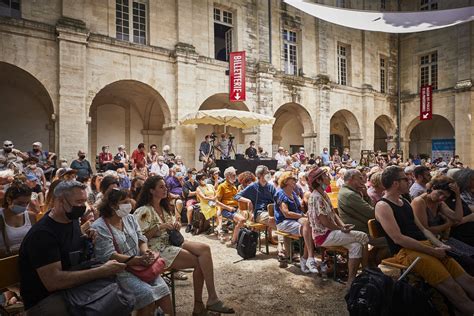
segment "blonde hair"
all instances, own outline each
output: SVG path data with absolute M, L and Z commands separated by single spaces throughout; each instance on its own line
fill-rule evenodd
M 284 188 L 286 186 L 289 179 L 294 179 L 295 181 L 297 180 L 296 178 L 291 171 L 285 171 L 287 172 L 283 172 L 283 173 L 278 179 L 278 183 L 280 188 Z
M 382 172 L 379 171 L 372 174 L 370 178 L 370 182 L 374 188 L 383 188 L 382 179 Z

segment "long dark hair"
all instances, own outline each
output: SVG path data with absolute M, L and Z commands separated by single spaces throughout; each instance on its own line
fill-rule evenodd
M 159 181 L 164 180 L 163 176 L 152 176 L 147 178 L 142 187 L 139 196 L 138 194 L 136 209 L 140 207 L 152 204 L 153 198 L 150 190 L 155 189 L 155 188 Z M 165 211 L 170 215 L 172 215 L 172 208 L 169 202 L 168 197 L 160 200 L 160 205 L 164 211 Z
M 128 192 L 124 190 L 114 189 L 105 194 L 98 208 L 101 217 L 108 218 L 112 217 L 115 211 L 116 210 L 111 207 L 118 205 L 118 203 L 122 200 L 126 199 L 128 196 Z

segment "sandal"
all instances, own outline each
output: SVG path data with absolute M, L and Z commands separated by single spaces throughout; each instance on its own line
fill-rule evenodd
M 173 278 L 176 280 L 181 280 L 183 281 L 188 279 L 188 277 L 185 273 L 181 271 L 178 271 L 174 273 Z
M 197 302 L 201 308 L 201 310 L 197 312 L 193 311 L 192 315 L 195 316 L 208 316 L 209 314 L 203 303 L 204 302 L 196 301 L 195 302 L 195 306 Z
M 219 300 L 215 303 L 211 305 L 207 305 L 206 308 L 209 311 L 225 314 L 233 314 L 235 313 L 234 309 L 225 305 L 224 304 L 223 302 Z

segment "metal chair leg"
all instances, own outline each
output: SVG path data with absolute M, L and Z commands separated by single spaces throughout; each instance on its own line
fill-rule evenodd
M 265 242 L 266 250 L 266 254 L 269 255 L 269 240 L 268 231 L 268 227 L 266 227 L 265 230 Z

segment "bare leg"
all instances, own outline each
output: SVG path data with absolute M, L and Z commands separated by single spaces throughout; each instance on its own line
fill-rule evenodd
M 302 225 L 302 235 L 305 243 L 304 250 L 304 256 L 306 259 L 309 258 L 313 258 L 314 256 L 314 250 L 312 236 L 311 228 L 307 219 L 305 218 L 301 218 L 303 219 L 299 219 L 299 221 Z
M 172 303 L 170 295 L 168 295 L 156 301 L 156 306 L 161 308 L 164 313 L 168 315 L 174 315 L 173 312 Z M 154 315 L 154 311 L 153 309 L 153 314 L 150 315 Z
M 187 215 L 188 225 L 191 225 L 192 222 L 193 208 L 194 207 L 191 206 L 187 207 Z
M 358 269 L 361 262 L 361 259 L 359 258 L 350 258 L 348 262 L 348 276 L 347 287 L 349 288 L 354 280 Z
M 466 294 L 460 285 L 454 280 L 454 279 L 450 278 L 440 283 L 435 286 L 440 292 L 444 294 L 455 307 L 457 309 L 463 314 L 468 315 L 472 315 L 474 312 L 474 303 Z
M 455 279 L 455 280 L 462 288 L 470 298 L 472 300 L 474 300 L 474 277 L 471 276 L 466 273 Z
M 146 306 L 141 309 L 137 310 L 136 315 L 139 316 L 153 316 L 156 308 L 155 302 L 152 303 Z
M 202 302 L 202 297 L 203 285 L 204 283 L 202 270 L 200 269 L 199 264 L 198 257 L 194 254 L 185 248 L 185 244 L 189 242 L 185 241 L 183 244 L 183 248 L 173 262 L 170 268 L 177 270 L 190 268 L 194 268 L 193 275 L 194 302 Z M 194 308 L 198 307 L 195 304 Z
M 245 222 L 246 221 L 244 217 L 239 214 L 235 214 L 234 218 L 233 218 L 235 225 L 233 233 L 232 242 L 235 243 L 237 242 L 239 232 L 240 228 L 244 226 Z
M 197 242 L 185 241 L 183 244 L 183 248 L 187 250 L 197 257 L 199 268 L 201 269 L 204 280 L 205 281 L 208 294 L 208 305 L 212 305 L 218 301 L 218 297 L 215 289 L 214 276 L 212 256 L 211 251 L 209 246 L 205 244 Z

